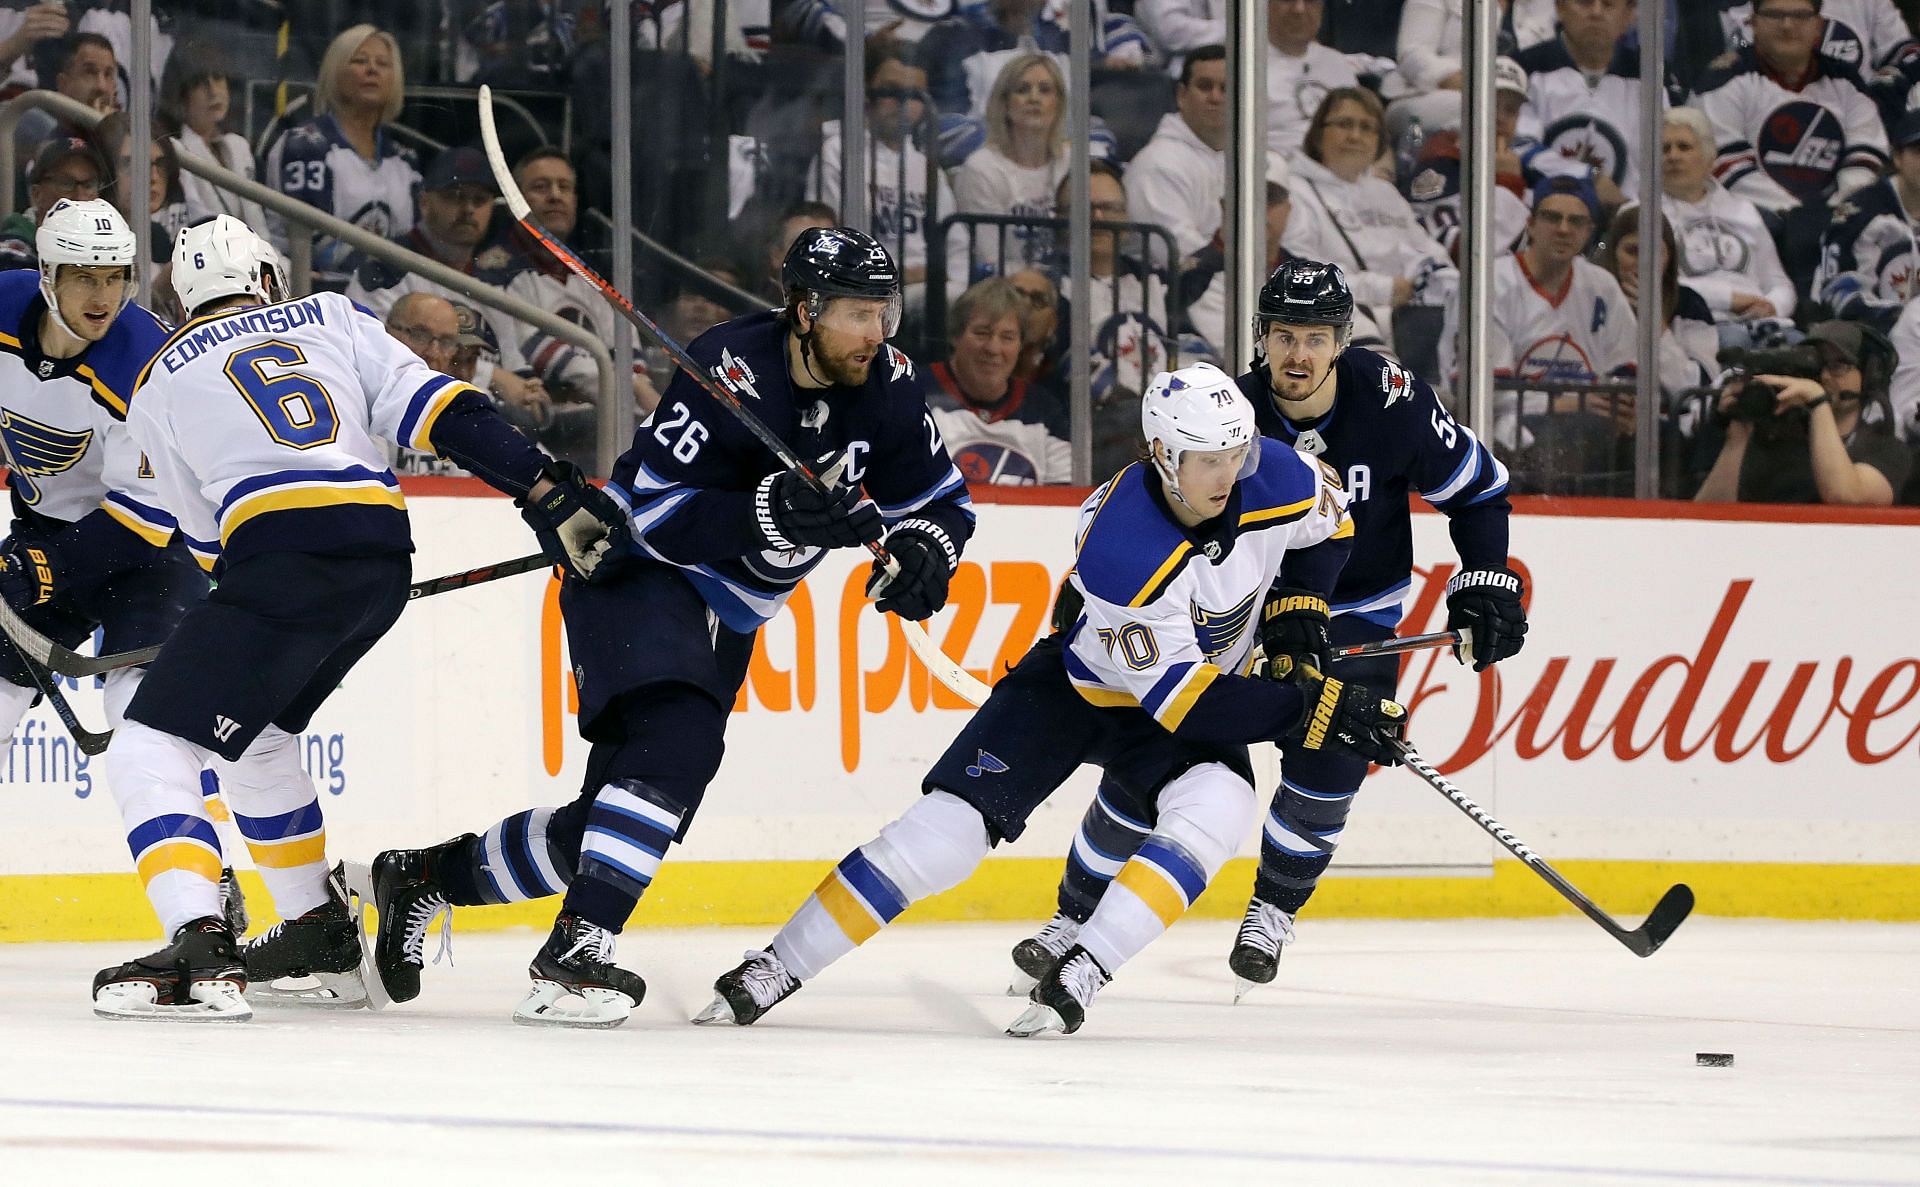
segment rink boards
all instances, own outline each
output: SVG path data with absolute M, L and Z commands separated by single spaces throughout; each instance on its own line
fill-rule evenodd
M 1705 913 L 1813 918 L 1920 919 L 1920 516 L 1904 512 L 1809 512 L 1564 500 L 1528 502 L 1514 520 L 1513 555 L 1530 580 L 1532 633 L 1522 655 L 1479 677 L 1435 652 L 1413 657 L 1402 673 L 1416 745 L 1516 833 L 1614 911 L 1631 916 L 1673 880 L 1690 881 Z M 852 552 L 830 555 L 764 635 L 735 712 L 726 762 L 685 847 L 669 861 L 635 924 L 759 923 L 782 917 L 831 862 L 899 811 L 966 716 L 965 705 L 929 679 L 892 622 L 872 613 L 861 594 L 867 567 Z M 302 739 L 336 856 L 357 857 L 484 827 L 528 803 L 563 803 L 576 789 L 586 750 L 572 732 L 569 668 L 552 580 L 536 573 L 422 601 L 350 677 Z M 115 938 L 152 932 L 99 759 L 81 757 L 43 705 L 22 722 L 0 776 L 13 824 L 0 832 L 0 939 Z M 1547 914 L 1563 904 L 1442 799 L 1405 772 L 1382 772 L 1363 791 L 1316 914 L 1419 917 Z M 1076 501 L 1049 492 L 980 505 L 980 526 L 933 636 L 985 680 L 1043 632 L 1051 593 L 1070 563 Z M 1093 784 L 1087 771 L 1043 809 L 1022 846 L 920 913 L 928 918 L 1022 918 L 1046 914 L 1064 849 Z M 454 479 L 409 484 L 420 579 L 530 552 L 531 539 L 509 505 Z M 1441 516 L 1415 516 L 1416 566 L 1403 633 L 1444 625 L 1443 587 L 1456 565 Z M 463 927 L 543 922 L 550 905 L 463 912 Z M 1248 877 L 1231 867 L 1200 910 L 1237 914 Z M 90 724 L 102 719 L 97 690 L 73 686 L 72 701 Z M 1262 748 L 1263 794 L 1277 772 L 1271 748 Z

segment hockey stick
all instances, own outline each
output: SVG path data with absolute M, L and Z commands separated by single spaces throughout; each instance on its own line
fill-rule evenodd
M 23 658 L 23 664 L 34 684 L 52 707 L 56 715 L 72 737 L 81 753 L 90 756 L 105 752 L 113 733 L 111 729 L 97 733 L 84 728 L 70 704 L 55 684 L 47 679 L 46 670 L 32 659 L 17 643 L 10 639 L 16 651 Z
M 1645 957 L 1655 953 L 1688 916 L 1694 905 L 1694 894 L 1686 884 L 1676 884 L 1668 889 L 1637 928 L 1629 929 L 1620 925 L 1471 799 L 1441 775 L 1404 739 L 1392 743 L 1410 770 L 1446 798 L 1605 931 L 1638 956 Z
M 1370 643 L 1359 644 L 1335 649 L 1332 654 L 1335 660 L 1401 653 L 1436 647 L 1456 645 L 1462 643 L 1462 632 L 1449 630 L 1439 632 L 1403 637 L 1397 637 Z
M 551 567 L 555 563 L 543 552 L 447 575 L 416 583 L 409 587 L 408 596 L 409 601 L 464 588 L 502 578 Z
M 723 388 L 687 352 L 623 294 L 529 217 L 530 207 L 518 187 L 501 149 L 493 114 L 490 86 L 481 86 L 479 112 L 483 144 L 492 171 L 511 214 L 523 230 L 543 246 L 566 268 L 596 289 L 613 308 L 665 350 L 684 373 L 724 407 L 768 449 L 784 467 L 800 474 L 822 492 L 827 488 L 791 449 L 734 395 Z M 901 618 L 900 625 L 912 650 L 945 686 L 977 705 L 983 703 L 990 690 L 932 643 L 919 623 Z M 877 561 L 891 571 L 898 571 L 879 543 L 866 545 Z

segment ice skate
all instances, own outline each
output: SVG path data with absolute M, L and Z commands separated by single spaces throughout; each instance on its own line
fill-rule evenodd
M 95 975 L 93 994 L 95 1015 L 106 1019 L 188 1022 L 241 1022 L 252 1018 L 252 1009 L 245 1000 L 246 973 L 225 920 L 208 915 L 181 925 L 166 948 Z
M 550 937 L 528 967 L 534 983 L 529 994 L 512 1013 L 515 1023 L 601 1029 L 621 1025 L 644 997 L 646 985 L 641 977 L 612 963 L 615 934 L 565 912 L 558 917 Z
M 306 1006 L 335 1009 L 363 1008 L 369 1001 L 362 973 L 362 948 L 359 928 L 334 877 L 329 879 L 329 901 L 295 919 L 277 923 L 241 950 L 247 974 L 249 999 L 258 1004 Z
M 1019 942 L 1012 949 L 1011 956 L 1017 970 L 1007 989 L 1008 996 L 1026 997 L 1045 973 L 1076 941 L 1081 924 L 1064 914 L 1056 913 L 1035 935 Z
M 1256 985 L 1268 984 L 1274 980 L 1282 947 L 1294 940 L 1293 916 L 1255 897 L 1250 901 L 1228 962 L 1236 978 L 1235 1003 Z
M 755 950 L 746 952 L 743 963 L 716 980 L 714 987 L 716 995 L 712 1003 L 691 1020 L 696 1024 L 730 1022 L 739 1026 L 751 1025 L 762 1017 L 776 1004 L 798 990 L 802 984 L 786 967 L 777 954 L 769 950 Z
M 1086 1009 L 1097 994 L 1111 979 L 1110 974 L 1083 948 L 1075 944 L 1039 979 L 1030 996 L 1031 1005 L 1005 1030 L 1009 1036 L 1025 1038 L 1049 1032 L 1073 1034 L 1083 1025 Z
M 383 993 L 392 1002 L 408 1002 L 419 995 L 426 935 L 435 919 L 445 913 L 441 931 L 441 946 L 435 961 L 451 952 L 452 906 L 443 889 L 429 876 L 429 850 L 389 850 L 377 854 L 370 869 L 371 891 L 379 922 L 373 949 L 373 961 Z

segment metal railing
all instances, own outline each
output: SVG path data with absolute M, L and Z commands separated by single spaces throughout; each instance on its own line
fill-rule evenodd
M 766 298 L 749 292 L 708 272 L 697 263 L 637 228 L 628 228 L 632 241 L 685 275 L 691 275 L 713 290 L 725 295 L 732 312 L 737 314 L 767 308 L 769 304 Z M 612 236 L 618 236 L 614 221 L 597 209 L 587 209 L 584 217 Z
M 1646 416 L 1636 408 L 1637 386 L 1633 380 L 1550 380 L 1501 376 L 1492 379 L 1492 422 L 1496 427 L 1512 416 L 1516 434 L 1529 442 L 1523 447 L 1493 441 L 1491 430 L 1486 437 L 1510 468 L 1513 492 L 1588 497 L 1633 497 L 1638 439 L 1635 427 L 1622 427 L 1623 416 Z
M 598 433 L 596 441 L 596 469 L 604 476 L 624 446 L 616 428 L 615 400 L 631 399 L 630 381 L 617 374 L 608 346 L 587 329 L 440 263 L 206 160 L 186 154 L 176 154 L 180 168 L 307 229 L 337 239 L 362 252 L 586 350 L 594 360 L 598 376 Z M 54 92 L 29 91 L 0 106 L 0 176 L 5 178 L 5 215 L 14 212 L 14 130 L 27 109 L 40 108 L 91 130 L 103 117 L 85 106 Z M 310 291 L 312 235 L 291 235 L 291 287 L 298 296 Z M 134 228 L 144 249 L 150 229 Z M 142 250 L 143 261 L 151 258 L 151 250 Z
M 264 158 L 273 138 L 302 118 L 299 113 L 309 105 L 315 84 L 308 82 L 269 80 L 252 80 L 245 87 L 242 119 L 245 128 L 259 128 L 252 146 L 256 159 Z M 525 105 L 514 98 L 512 93 L 494 89 L 492 93 L 497 117 L 510 116 L 521 120 L 546 143 L 547 128 Z M 473 104 L 477 110 L 477 90 L 470 88 L 443 86 L 408 86 L 404 92 L 406 100 L 445 100 Z M 571 97 L 557 92 L 524 92 L 550 96 L 561 101 L 563 111 L 560 119 L 561 151 L 571 153 Z M 286 109 L 258 124 L 258 111 L 283 85 L 290 92 L 300 92 L 288 101 Z M 446 147 L 440 141 L 407 125 L 397 123 L 389 125 L 402 137 L 438 150 Z

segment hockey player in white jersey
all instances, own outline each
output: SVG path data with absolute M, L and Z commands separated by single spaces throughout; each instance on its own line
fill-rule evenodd
M 127 420 L 189 545 L 219 576 L 218 588 L 186 615 L 151 667 L 108 754 L 108 771 L 132 835 L 153 840 L 141 861 L 150 900 L 172 942 L 160 951 L 98 974 L 94 987 L 95 1013 L 112 1018 L 243 1020 L 252 1012 L 241 994 L 247 982 L 305 973 L 350 994 L 359 964 L 358 930 L 328 879 L 322 809 L 300 761 L 296 738 L 343 677 L 396 620 L 407 599 L 412 541 L 406 506 L 377 439 L 445 455 L 515 498 L 551 557 L 585 578 L 607 571 L 624 535 L 620 510 L 576 470 L 553 462 L 501 420 L 473 387 L 430 370 L 367 313 L 335 293 L 283 301 L 272 248 L 237 220 L 225 215 L 181 230 L 174 252 L 174 287 L 193 316 L 148 361 L 127 402 Z M 228 797 L 284 920 L 240 953 L 219 911 L 198 770 L 216 755 Z
M 959 884 L 999 842 L 1018 840 L 1032 812 L 1084 762 L 1103 766 L 1107 785 L 1151 831 L 1078 936 L 1033 988 L 1030 1007 L 1008 1028 L 1017 1037 L 1079 1030 L 1089 1004 L 1114 973 L 1182 915 L 1252 828 L 1256 809 L 1246 745 L 1286 737 L 1311 750 L 1347 746 L 1373 761 L 1394 764 L 1405 715 L 1401 706 L 1300 664 L 1280 679 L 1251 676 L 1263 599 L 1277 579 L 1306 596 L 1324 597 L 1339 572 L 1353 530 L 1345 493 L 1329 467 L 1257 436 L 1254 410 L 1229 377 L 1206 363 L 1156 376 L 1141 404 L 1151 460 L 1132 464 L 1095 492 L 1082 507 L 1072 585 L 1085 603 L 1069 627 L 1037 643 L 1002 681 L 925 778 L 921 800 L 840 862 L 769 944 L 716 981 L 716 999 L 695 1021 L 749 1024 L 919 900 Z

